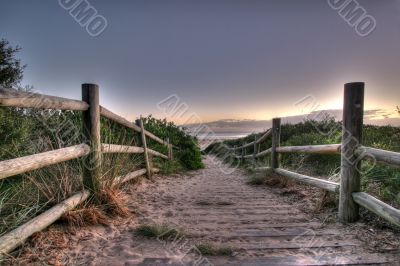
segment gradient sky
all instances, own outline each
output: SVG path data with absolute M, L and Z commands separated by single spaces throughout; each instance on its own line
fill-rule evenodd
M 341 109 L 343 84 L 352 81 L 366 81 L 366 109 L 393 109 L 400 104 L 400 1 L 357 0 L 377 20 L 377 29 L 368 37 L 361 37 L 323 0 L 262 1 L 208 0 L 173 0 L 109 1 L 93 0 L 89 1 L 108 22 L 108 28 L 98 37 L 92 37 L 59 5 L 57 0 L 0 0 L 0 37 L 24 48 L 19 56 L 27 66 L 23 83 L 33 85 L 35 89 L 47 94 L 80 99 L 80 83 L 91 82 L 101 85 L 101 104 L 130 119 L 152 113 L 160 118 L 165 116 L 157 107 L 157 103 L 172 94 L 176 94 L 204 121 L 230 118 L 235 119 L 268 119 L 274 116 L 296 115 L 302 111 L 293 104 L 307 95 L 313 95 L 322 109 Z

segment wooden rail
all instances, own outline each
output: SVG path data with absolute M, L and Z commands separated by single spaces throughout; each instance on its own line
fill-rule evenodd
M 151 156 L 155 156 L 172 160 L 173 156 L 173 146 L 145 129 L 142 120 L 139 126 L 133 123 L 103 107 L 99 103 L 99 87 L 94 84 L 82 84 L 82 101 L 74 100 L 51 96 L 0 88 L 0 106 L 10 107 L 83 111 L 83 135 L 85 143 L 78 145 L 0 162 L 0 180 L 59 163 L 82 157 L 86 160 L 83 164 L 83 176 L 84 190 L 58 204 L 0 238 L 0 258 L 19 246 L 30 236 L 34 233 L 42 230 L 50 225 L 64 214 L 83 202 L 96 190 L 101 179 L 102 154 L 109 153 L 141 153 L 152 155 L 144 157 L 147 168 L 134 171 L 124 176 L 116 178 L 115 182 L 123 183 L 145 174 L 151 177 L 151 173 L 158 173 L 159 169 L 152 167 Z M 104 117 L 141 134 L 142 142 L 142 147 L 128 146 L 112 144 L 105 144 L 100 142 L 100 116 Z M 168 147 L 168 156 L 154 150 L 147 148 L 146 137 Z
M 108 144 L 104 144 L 103 142 L 102 147 L 102 152 L 107 154 L 112 153 L 126 153 L 139 154 L 144 152 L 144 150 L 142 147 L 130 146 L 120 145 Z
M 274 172 L 280 175 L 311 185 L 322 189 L 336 193 L 338 193 L 340 185 L 337 183 L 332 182 L 321 179 L 315 178 L 289 171 L 279 168 L 275 168 L 277 169 L 273 169 Z
M 69 211 L 73 209 L 77 206 L 85 201 L 90 195 L 89 191 L 85 190 L 76 194 L 69 198 L 58 204 L 19 227 L 6 234 L 0 238 L 0 257 L 5 256 L 16 248 L 21 245 L 31 236 L 35 233 L 41 231 L 46 228 L 60 218 L 64 214 Z
M 378 149 L 367 147 L 359 147 L 355 152 L 357 156 L 365 156 L 366 159 L 374 160 L 374 161 L 396 167 L 400 167 L 400 153 Z
M 396 209 L 389 205 L 381 201 L 366 193 L 362 192 L 356 192 L 351 195 L 356 203 L 372 212 L 373 212 L 386 220 L 398 226 L 400 226 L 400 210 Z
M 241 146 L 232 148 L 231 150 L 235 151 L 251 147 L 255 145 L 259 144 L 264 141 L 271 135 L 271 131 L 269 130 L 267 130 L 260 138 L 252 142 L 245 144 Z
M 19 91 L 8 89 L 0 88 L 0 106 L 11 107 L 27 108 L 46 109 L 67 110 L 80 111 L 85 111 L 90 107 L 86 102 L 58 97 L 39 94 Z
M 387 204 L 382 202 L 368 194 L 360 191 L 360 175 L 358 170 L 361 160 L 366 159 L 396 167 L 400 167 L 400 153 L 362 146 L 361 141 L 363 111 L 364 89 L 364 83 L 357 82 L 353 83 L 345 84 L 344 92 L 343 128 L 341 144 L 312 145 L 300 146 L 280 146 L 280 118 L 274 118 L 272 128 L 265 133 L 261 138 L 250 143 L 237 147 L 230 148 L 231 151 L 238 151 L 238 154 L 233 154 L 234 157 L 242 162 L 247 159 L 254 160 L 267 155 L 271 155 L 271 167 L 260 167 L 254 168 L 254 170 L 269 173 L 274 172 L 278 174 L 328 191 L 340 194 L 339 199 L 339 219 L 345 223 L 356 221 L 359 217 L 359 212 L 358 207 L 361 206 L 371 211 L 395 225 L 400 226 L 400 211 Z M 327 155 L 341 154 L 341 184 L 296 173 L 279 168 L 279 153 L 301 153 Z M 261 152 L 255 144 L 259 144 L 270 136 L 272 136 L 272 147 Z M 253 147 L 253 153 L 246 155 L 246 149 Z
M 80 145 L 72 146 L 71 147 L 54 150 L 38 154 L 8 160 L 0 162 L 0 179 L 2 179 L 35 170 L 48 166 L 63 162 L 82 157 L 88 155 L 90 151 L 90 147 L 84 143 Z
M 104 117 L 109 119 L 117 123 L 133 130 L 139 133 L 141 132 L 141 128 L 137 125 L 114 113 L 102 106 L 100 106 L 100 114 Z M 145 130 L 145 135 L 151 139 L 159 143 L 164 145 L 168 145 L 168 142 L 161 139 L 150 132 Z

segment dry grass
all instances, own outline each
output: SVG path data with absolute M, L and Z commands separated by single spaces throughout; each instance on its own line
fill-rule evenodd
M 110 220 L 102 210 L 97 207 L 93 206 L 89 206 L 91 207 L 88 207 L 76 210 L 70 211 L 65 214 L 61 217 L 60 221 L 63 222 L 67 223 L 69 226 L 74 227 L 81 227 L 95 225 L 100 224 L 104 225 L 108 225 L 110 224 Z
M 114 216 L 114 215 L 123 217 L 127 217 L 131 215 L 131 214 L 129 210 L 126 206 L 126 201 L 123 192 L 119 190 L 110 188 L 102 188 L 96 195 L 96 199 L 98 202 L 99 207 L 104 210 L 107 214 Z

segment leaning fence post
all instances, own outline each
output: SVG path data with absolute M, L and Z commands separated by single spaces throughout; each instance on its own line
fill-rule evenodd
M 279 161 L 278 157 L 279 157 L 278 153 L 276 152 L 276 148 L 280 146 L 280 139 L 281 123 L 281 119 L 279 118 L 274 118 L 272 121 L 272 138 L 271 157 L 271 166 L 273 169 L 278 168 L 279 168 Z
M 100 126 L 100 116 L 99 93 L 99 86 L 95 84 L 82 84 L 82 101 L 83 101 L 89 104 L 89 109 L 83 112 L 83 130 L 84 142 L 91 146 L 91 152 L 86 158 L 83 165 L 83 183 L 86 188 L 94 192 L 98 187 L 101 174 L 101 168 L 102 158 L 101 149 Z
M 144 158 L 147 172 L 147 176 L 150 180 L 152 176 L 152 172 L 150 160 L 147 147 L 146 136 L 143 122 L 142 117 L 139 117 L 141 118 L 136 120 L 136 124 L 141 128 L 141 138 L 142 146 L 144 150 Z
M 340 187 L 339 210 L 339 220 L 344 223 L 357 221 L 359 218 L 359 206 L 353 201 L 352 192 L 360 192 L 360 174 L 359 172 L 360 162 L 355 153 L 356 148 L 361 144 L 363 120 L 364 96 L 364 90 L 365 84 L 361 82 L 345 83 L 344 90 L 343 119 L 341 154 L 341 178 Z

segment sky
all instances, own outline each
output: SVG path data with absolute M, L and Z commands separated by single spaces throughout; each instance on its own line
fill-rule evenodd
M 0 0 L 0 37 L 22 47 L 19 57 L 27 66 L 24 76 L 23 84 L 33 85 L 37 91 L 47 94 L 77 99 L 81 99 L 81 83 L 95 83 L 100 86 L 101 104 L 131 120 L 141 115 L 152 114 L 157 117 L 166 117 L 179 123 L 187 118 L 171 116 L 158 108 L 158 103 L 174 94 L 188 109 L 187 113 L 194 114 L 204 122 L 222 119 L 244 119 L 267 120 L 273 117 L 293 116 L 304 112 L 298 104 L 303 99 L 312 97 L 320 110 L 342 108 L 343 83 L 361 81 L 366 82 L 365 105 L 367 110 L 382 109 L 392 112 L 389 116 L 396 116 L 395 107 L 400 104 L 400 1 L 392 0 L 379 1 L 369 0 L 357 1 L 376 22 L 376 28 L 369 36 L 362 37 L 324 0 L 284 0 L 276 1 L 200 0 L 196 1 L 184 0 L 113 0 L 88 0 L 99 15 L 103 16 L 107 23 L 105 30 L 98 36 L 91 36 L 57 0 Z

